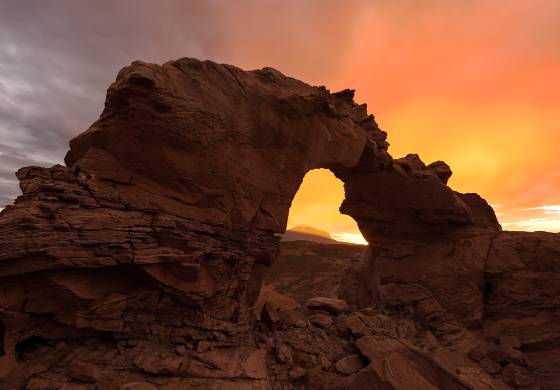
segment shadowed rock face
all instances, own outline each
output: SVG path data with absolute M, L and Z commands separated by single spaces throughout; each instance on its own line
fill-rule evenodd
M 236 229 L 259 229 L 277 232 L 284 232 L 290 203 L 305 173 L 311 169 L 336 165 L 350 167 L 357 163 L 368 135 L 382 137 L 372 117 L 367 116 L 365 106 L 358 106 L 344 96 L 331 95 L 323 88 L 312 87 L 269 68 L 247 72 L 235 67 L 188 59 L 180 59 L 161 66 L 137 62 L 119 72 L 116 82 L 109 88 L 105 108 L 100 118 L 88 130 L 71 141 L 65 164 L 101 179 L 113 181 L 121 194 L 131 206 L 142 208 L 150 207 L 174 214 Z
M 256 305 L 262 280 L 277 255 L 279 238 L 274 234 L 284 232 L 290 204 L 307 171 L 327 167 L 345 183 L 346 198 L 340 211 L 353 217 L 371 246 L 357 264 L 347 270 L 338 291 L 354 310 L 399 306 L 422 307 L 411 321 L 433 330 L 444 346 L 472 346 L 472 339 L 465 336 L 464 328 L 483 327 L 486 311 L 488 258 L 501 229 L 490 206 L 475 194 L 458 194 L 445 185 L 452 172 L 443 161 L 425 165 L 416 154 L 395 160 L 387 152 L 386 133 L 380 130 L 365 106 L 354 103 L 351 89 L 332 94 L 323 87 L 312 87 L 269 68 L 246 72 L 232 66 L 185 58 L 159 65 L 136 62 L 122 69 L 108 91 L 103 114 L 88 130 L 71 141 L 65 166 L 22 168 L 17 174 L 23 194 L 0 214 L 0 372 L 6 387 L 30 383 L 27 388 L 41 388 L 41 381 L 57 384 L 72 380 L 110 388 L 148 379 L 160 386 L 225 386 L 255 388 L 301 385 L 308 377 L 301 364 L 285 375 L 276 370 L 270 352 L 279 346 L 269 344 L 268 326 L 274 318 L 300 318 L 281 322 L 300 329 L 301 337 L 315 337 L 301 315 L 278 316 L 279 304 Z M 325 359 L 345 358 L 335 376 L 357 375 L 344 383 L 359 387 L 372 380 L 394 389 L 396 382 L 383 376 L 373 362 L 361 371 L 359 362 L 367 356 L 355 350 Z M 464 388 L 464 383 L 439 366 L 432 366 L 431 379 L 411 377 L 410 384 L 437 383 L 433 378 L 443 375 L 454 388 Z M 325 336 L 335 347 L 348 344 L 344 325 L 338 333 Z M 393 357 L 396 365 L 420 352 L 407 348 Z M 350 337 L 374 335 L 378 326 L 374 320 L 368 332 Z M 430 366 L 430 359 L 422 354 L 417 368 Z M 429 289 L 429 304 L 416 298 L 423 295 Z M 491 299 L 500 308 L 501 293 Z M 391 283 L 379 284 L 392 271 Z M 255 316 L 255 306 L 267 311 Z M 434 311 L 444 319 L 434 322 Z M 511 368 L 512 378 L 521 375 Z M 316 324 L 330 323 L 323 317 Z M 324 371 L 333 371 L 325 361 Z

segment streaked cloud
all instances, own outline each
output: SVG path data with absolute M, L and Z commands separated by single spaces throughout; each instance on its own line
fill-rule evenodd
M 560 214 L 560 205 L 543 205 L 545 206 L 541 206 L 529 208 L 525 209 L 527 210 L 538 210 L 542 211 L 546 214 Z
M 560 205 L 542 205 L 540 206 L 506 210 L 505 212 L 501 212 L 499 217 L 504 228 L 508 230 L 533 231 L 543 231 L 560 232 Z

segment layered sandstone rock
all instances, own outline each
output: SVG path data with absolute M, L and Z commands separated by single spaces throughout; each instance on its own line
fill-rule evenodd
M 458 274 L 453 270 L 463 264 L 453 256 L 454 252 L 441 253 L 430 261 L 417 257 L 417 262 L 412 262 L 413 255 L 399 259 L 381 259 L 380 286 L 384 303 L 384 313 L 394 321 L 398 319 L 408 321 L 433 337 L 428 355 L 460 375 L 483 374 L 497 381 L 492 388 L 508 385 L 517 388 L 556 388 L 560 382 L 558 374 L 558 325 L 557 312 L 558 280 L 556 266 L 560 239 L 557 234 L 541 233 L 501 232 L 494 238 L 484 259 L 480 303 L 482 315 L 478 321 L 461 322 L 463 310 L 455 310 L 461 304 L 468 304 L 461 289 L 467 286 L 465 274 Z M 336 288 L 345 277 L 344 270 L 353 270 L 360 261 L 356 257 L 362 249 L 351 245 L 324 245 L 308 242 L 282 243 L 280 255 L 266 280 L 273 286 L 303 304 L 312 293 L 323 290 L 336 297 Z M 300 282 L 288 281 L 288 265 L 294 269 L 293 274 Z M 397 371 L 406 370 L 405 366 L 399 365 Z M 471 276 L 476 279 L 477 271 Z
M 556 383 L 555 366 L 546 359 L 556 354 L 557 330 L 549 325 L 557 310 L 555 279 L 545 280 L 546 273 L 556 272 L 557 236 L 518 236 L 502 232 L 491 208 L 477 195 L 456 193 L 446 185 L 452 171 L 443 161 L 425 165 L 416 154 L 395 160 L 389 154 L 385 135 L 363 105 L 355 104 L 351 89 L 332 94 L 323 87 L 312 87 L 269 68 L 247 72 L 232 66 L 185 58 L 159 65 L 136 62 L 121 70 L 109 89 L 103 114 L 88 130 L 71 141 L 65 166 L 22 168 L 17 174 L 23 194 L 0 214 L 0 378 L 3 388 L 210 388 L 252 389 L 279 388 L 500 388 L 529 386 L 537 382 Z M 277 255 L 279 238 L 274 234 L 284 232 L 290 204 L 306 172 L 316 168 L 328 168 L 345 183 L 346 198 L 340 210 L 354 218 L 371 246 L 345 273 L 337 297 L 307 297 L 345 310 L 324 310 L 324 305 L 304 307 L 273 291 L 260 295 L 262 281 Z M 533 280 L 541 280 L 545 290 L 536 293 L 529 288 Z M 510 278 L 519 281 L 513 291 L 508 284 Z M 496 340 L 503 334 L 518 339 Z M 480 361 L 467 359 L 468 351 Z

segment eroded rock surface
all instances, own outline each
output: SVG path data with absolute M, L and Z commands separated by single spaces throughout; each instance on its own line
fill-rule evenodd
M 478 301 L 482 312 L 481 318 L 476 322 L 462 321 L 462 312 L 455 309 L 461 302 L 468 304 L 460 290 L 464 285 L 465 274 L 445 273 L 445 269 L 451 270 L 461 264 L 449 252 L 446 258 L 449 263 L 436 261 L 437 257 L 425 262 L 419 257 L 417 263 L 411 263 L 412 256 L 398 260 L 381 259 L 380 287 L 383 309 L 373 310 L 369 307 L 351 309 L 351 316 L 357 311 L 369 316 L 381 312 L 392 321 L 404 321 L 425 332 L 424 339 L 415 339 L 413 345 L 422 349 L 429 357 L 443 364 L 450 371 L 466 378 L 477 377 L 486 383 L 489 377 L 493 381 L 490 387 L 479 383 L 473 388 L 556 388 L 560 382 L 558 375 L 558 342 L 557 297 L 558 282 L 554 264 L 558 261 L 557 249 L 560 245 L 558 234 L 542 233 L 501 232 L 493 239 L 484 261 L 481 290 L 483 294 Z M 267 277 L 266 281 L 303 305 L 311 294 L 323 288 L 333 297 L 337 297 L 336 286 L 341 286 L 360 262 L 356 257 L 362 249 L 353 245 L 327 245 L 309 242 L 282 242 L 279 257 L 270 269 L 274 278 Z M 360 348 L 360 341 L 356 345 L 364 356 L 382 354 L 390 340 L 378 337 L 375 348 Z M 292 267 L 300 283 L 286 282 L 287 265 Z M 356 335 L 365 334 L 363 321 L 352 321 Z M 315 319 L 316 314 L 310 312 L 308 319 L 313 326 L 322 327 Z M 394 370 L 407 372 L 406 365 L 400 365 Z M 473 278 L 480 273 L 475 271 Z
M 414 153 L 398 160 L 390 157 L 386 136 L 363 105 L 355 104 L 351 89 L 332 94 L 323 87 L 313 87 L 268 68 L 247 72 L 232 66 L 185 58 L 159 65 L 136 62 L 122 69 L 109 89 L 102 116 L 86 131 L 71 141 L 65 166 L 22 168 L 17 174 L 23 194 L 0 214 L 0 382 L 3 388 L 51 389 L 137 389 L 400 388 L 493 389 L 558 384 L 557 271 L 560 243 L 556 235 L 502 232 L 491 207 L 476 194 L 459 194 L 446 186 L 452 170 L 441 160 L 427 165 Z M 346 198 L 340 210 L 354 218 L 371 246 L 340 269 L 335 287 L 333 273 L 323 279 L 330 287 L 312 289 L 301 303 L 295 290 L 261 289 L 263 279 L 278 255 L 279 234 L 285 231 L 289 206 L 306 172 L 316 168 L 328 168 L 345 183 Z

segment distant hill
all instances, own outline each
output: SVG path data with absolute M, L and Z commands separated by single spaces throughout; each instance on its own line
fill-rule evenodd
M 306 226 L 297 226 L 293 228 L 288 230 L 282 236 L 282 241 L 296 241 L 301 240 L 329 244 L 335 244 L 340 242 L 333 239 L 328 232 L 317 229 L 312 227 Z

